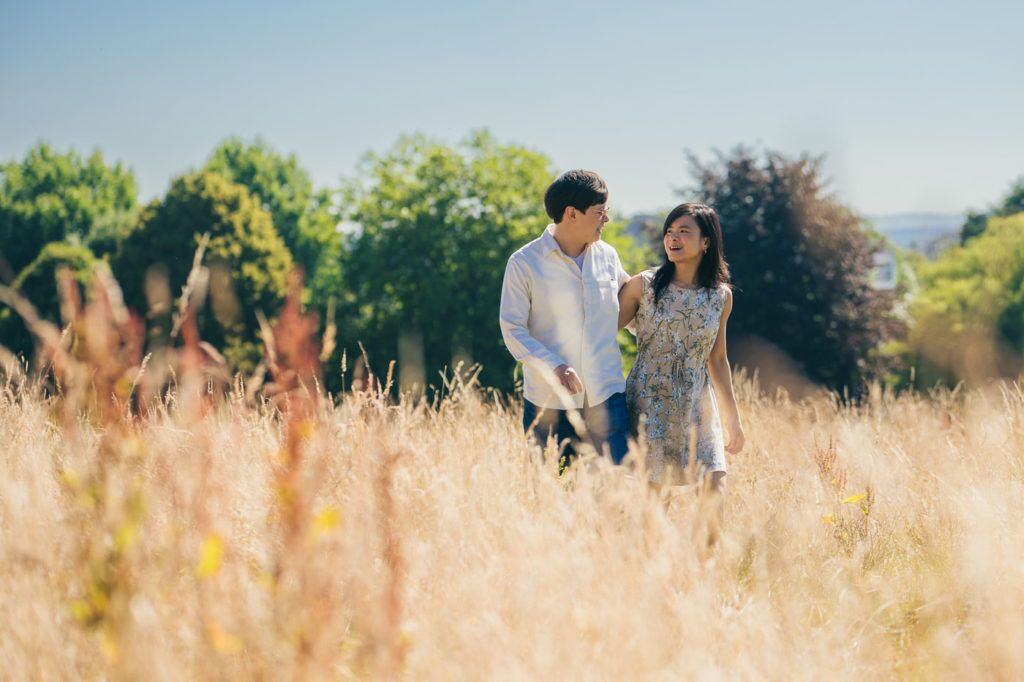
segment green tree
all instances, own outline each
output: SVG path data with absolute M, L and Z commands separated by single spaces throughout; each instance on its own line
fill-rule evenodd
M 220 144 L 206 163 L 205 170 L 218 173 L 231 180 L 245 186 L 272 217 L 274 226 L 292 255 L 295 262 L 303 268 L 308 282 L 313 289 L 325 289 L 317 279 L 326 279 L 333 283 L 338 277 L 334 271 L 341 254 L 341 238 L 336 228 L 338 221 L 331 192 L 325 189 L 315 190 L 309 175 L 299 164 L 294 154 L 285 157 L 276 152 L 259 137 L 250 145 L 238 138 L 229 138 Z
M 921 291 L 911 304 L 911 312 L 914 322 L 909 338 L 910 345 L 926 371 L 925 383 L 941 377 L 950 380 L 986 378 L 992 376 L 1014 376 L 1022 370 L 1021 359 L 1024 354 L 1024 211 L 1010 216 L 990 218 L 984 231 L 965 245 L 947 250 L 934 262 L 923 264 L 920 269 Z M 938 369 L 938 375 L 928 370 Z
M 76 237 L 98 255 L 110 254 L 118 241 L 135 222 L 137 210 L 137 190 L 133 173 L 119 163 L 108 167 L 98 150 L 84 159 L 75 152 L 58 153 L 45 143 L 41 143 L 28 152 L 23 161 L 4 164 L 0 167 L 0 260 L 0 275 L 10 279 L 36 257 L 47 243 Z
M 988 221 L 989 215 L 984 212 L 969 211 L 960 233 L 960 244 L 964 245 L 973 238 L 978 236 L 984 231 Z
M 41 318 L 59 324 L 61 320 L 56 278 L 58 268 L 63 266 L 70 269 L 84 291 L 91 281 L 93 269 L 98 261 L 89 249 L 79 244 L 64 242 L 49 242 L 29 265 L 25 267 L 12 284 L 13 288 L 23 295 L 33 304 Z M 34 340 L 21 319 L 12 309 L 4 307 L 0 312 L 0 344 L 13 352 L 29 355 L 34 346 Z
M 859 393 L 865 379 L 882 374 L 886 360 L 877 349 L 898 330 L 898 323 L 891 314 L 892 294 L 876 290 L 869 284 L 875 246 L 855 213 L 824 192 L 820 177 L 821 158 L 790 158 L 769 151 L 761 159 L 748 149 L 740 148 L 705 165 L 691 155 L 697 195 L 715 207 L 721 218 L 726 254 L 736 287 L 734 313 L 730 321 L 730 331 L 738 336 L 748 335 L 771 341 L 798 363 L 810 379 L 833 389 Z
M 392 357 L 411 365 L 420 364 L 427 380 L 457 359 L 469 359 L 483 365 L 482 382 L 510 390 L 514 362 L 503 345 L 497 320 L 502 275 L 507 257 L 518 247 L 540 234 L 546 222 L 541 198 L 552 177 L 551 163 L 543 155 L 515 145 L 500 145 L 488 132 L 477 132 L 453 148 L 418 136 L 404 137 L 387 153 L 369 155 L 362 163 L 359 174 L 345 189 L 348 222 L 353 225 L 345 275 L 348 302 L 356 308 L 355 325 L 347 329 L 347 347 L 362 339 L 379 372 Z
M 128 305 L 140 311 L 147 310 L 146 277 L 150 267 L 165 273 L 171 291 L 176 295 L 182 290 L 192 265 L 193 255 L 204 233 L 210 234 L 205 261 L 210 267 L 210 304 L 198 320 L 202 337 L 221 349 L 235 368 L 250 370 L 261 355 L 256 310 L 262 310 L 269 316 L 276 313 L 286 293 L 287 276 L 293 262 L 287 249 L 274 229 L 270 216 L 243 186 L 210 171 L 186 175 L 175 180 L 165 198 L 150 204 L 143 212 L 139 227 L 128 236 L 114 261 L 114 272 L 122 285 Z
M 602 240 L 613 246 L 618 254 L 625 270 L 631 275 L 636 274 L 647 268 L 657 265 L 661 262 L 660 239 L 656 249 L 654 242 L 644 239 L 638 239 L 625 232 L 626 222 L 620 219 L 616 219 L 607 223 L 602 233 Z
M 990 218 L 1010 216 L 1024 211 L 1024 175 L 1014 182 L 998 204 L 992 207 L 988 211 L 978 212 L 972 211 L 968 212 L 966 220 L 961 229 L 960 238 L 961 245 L 965 245 L 969 241 L 983 233 Z

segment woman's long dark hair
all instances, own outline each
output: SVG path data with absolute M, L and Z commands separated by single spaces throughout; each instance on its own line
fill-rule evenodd
M 724 257 L 723 237 L 719 218 L 714 209 L 702 203 L 684 203 L 675 207 L 668 215 L 665 220 L 662 234 L 663 238 L 672 224 L 681 217 L 691 215 L 701 231 L 702 237 L 708 239 L 708 246 L 701 259 L 697 273 L 698 287 L 714 289 L 723 284 L 728 284 L 730 277 L 728 266 Z M 663 264 L 657 269 L 653 279 L 653 293 L 656 305 L 674 275 L 675 266 L 665 252 Z

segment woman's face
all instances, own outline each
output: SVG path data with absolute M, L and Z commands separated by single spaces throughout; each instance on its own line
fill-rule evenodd
M 702 234 L 693 215 L 684 215 L 671 223 L 663 238 L 663 244 L 668 260 L 672 262 L 681 262 L 693 259 L 699 260 L 708 241 Z

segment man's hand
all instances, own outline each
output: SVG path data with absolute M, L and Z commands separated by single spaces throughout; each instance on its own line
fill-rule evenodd
M 583 385 L 581 380 L 576 371 L 565 363 L 555 368 L 554 372 L 561 385 L 572 395 L 583 391 Z

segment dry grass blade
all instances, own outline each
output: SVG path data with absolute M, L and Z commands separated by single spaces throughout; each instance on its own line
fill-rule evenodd
M 335 349 L 336 338 L 335 309 L 335 300 L 332 296 L 328 301 L 327 314 L 327 321 L 323 336 L 320 358 L 321 363 L 326 362 L 331 356 Z
M 183 287 L 181 296 L 178 303 L 178 308 L 174 316 L 170 337 L 172 341 L 176 339 L 190 310 L 196 310 L 198 301 L 205 295 L 205 289 L 209 274 L 202 266 L 202 261 L 211 235 L 207 232 L 202 235 L 198 246 L 194 254 L 192 266 Z
M 275 344 L 273 329 L 271 325 L 263 311 L 256 309 L 255 314 L 260 330 L 260 335 L 264 344 L 265 358 L 266 365 L 273 371 L 278 367 L 277 362 L 277 354 Z
M 40 318 L 36 309 L 20 292 L 5 285 L 0 285 L 0 301 L 8 305 L 20 316 L 29 330 L 45 349 L 55 350 L 61 346 L 61 333 L 57 326 Z

